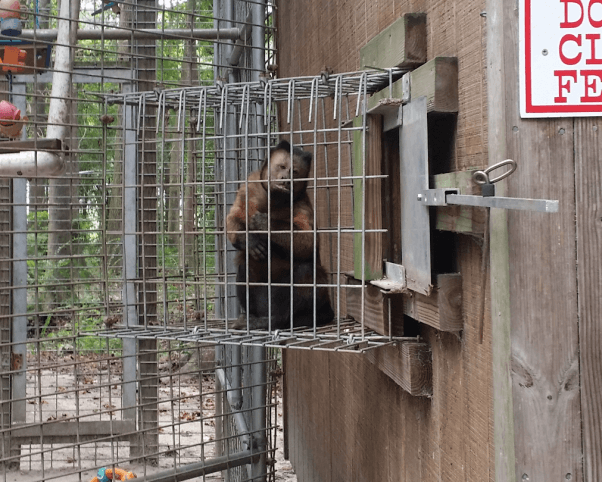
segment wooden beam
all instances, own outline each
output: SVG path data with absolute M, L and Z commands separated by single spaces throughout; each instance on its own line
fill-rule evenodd
M 14 153 L 24 151 L 61 151 L 61 139 L 43 138 L 38 138 L 36 139 L 5 141 L 0 142 L 0 153 Z
M 449 231 L 466 234 L 478 235 L 482 236 L 484 232 L 485 214 L 485 208 L 481 208 L 466 206 L 446 206 L 435 208 L 436 218 L 435 225 L 436 229 L 444 231 Z M 457 172 L 435 175 L 431 182 L 432 187 L 437 188 L 458 188 L 461 195 L 481 195 L 481 187 L 472 181 L 473 170 L 468 171 Z
M 390 90 L 388 86 L 372 95 L 368 100 L 368 109 L 374 108 L 384 99 L 402 99 L 407 102 L 422 96 L 427 97 L 427 113 L 457 114 L 459 105 L 458 88 L 458 61 L 456 57 L 436 57 L 406 75 L 410 75 L 410 87 L 409 98 L 404 99 L 403 85 L 404 79 L 400 79 L 393 83 Z
M 377 287 L 367 283 L 363 291 L 365 296 L 364 303 L 365 316 L 362 318 L 362 296 L 361 281 L 347 275 L 347 284 L 355 288 L 346 288 L 346 307 L 347 315 L 359 322 L 364 319 L 365 326 L 384 336 L 389 336 L 389 313 L 391 316 L 391 330 L 393 336 L 403 336 L 403 332 L 402 295 L 386 295 Z M 389 311 L 389 299 L 391 303 L 391 307 Z
M 355 178 L 353 182 L 354 208 L 354 229 L 382 229 L 383 225 L 382 190 L 382 179 L 376 178 L 363 180 Z M 363 176 L 363 162 L 365 159 L 365 175 L 382 175 L 382 115 L 372 115 L 366 117 L 367 129 L 365 143 L 365 150 L 361 131 L 354 131 L 353 153 L 354 152 L 353 172 L 355 176 Z M 365 233 L 362 245 L 362 233 L 354 233 L 354 270 L 356 279 L 362 279 L 362 262 L 364 266 L 364 279 L 368 280 L 381 279 L 383 275 L 383 233 Z M 361 118 L 355 118 L 354 125 L 361 126 Z M 365 223 L 362 222 L 364 204 L 365 202 Z
M 462 295 L 462 282 L 460 274 L 441 274 L 437 276 L 437 284 L 430 296 L 414 292 L 410 292 L 403 295 L 404 300 L 403 309 L 404 314 L 422 323 L 427 324 L 441 331 L 452 332 L 457 332 L 463 330 Z
M 115 420 L 111 422 L 107 421 L 47 422 L 42 424 L 25 426 L 25 427 L 14 426 L 10 431 L 10 436 L 12 441 L 21 444 L 39 443 L 42 436 L 45 443 L 71 443 L 77 438 L 82 441 L 90 441 L 105 438 L 113 440 L 117 439 L 124 440 L 137 436 L 137 431 L 135 421 L 125 421 Z
M 432 354 L 429 345 L 425 343 L 413 342 L 403 342 L 397 346 L 391 345 L 366 352 L 367 358 L 397 384 L 413 396 L 432 396 Z
M 407 13 L 374 37 L 360 49 L 360 64 L 362 68 L 373 67 L 387 68 L 394 67 L 411 67 L 420 65 L 426 61 L 427 42 L 426 37 L 426 13 Z

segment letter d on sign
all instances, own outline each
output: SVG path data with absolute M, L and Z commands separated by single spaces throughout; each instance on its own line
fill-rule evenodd
M 560 0 L 561 3 L 564 3 L 564 22 L 561 22 L 560 25 L 561 28 L 576 28 L 580 26 L 583 21 L 584 15 L 584 9 L 581 0 Z M 578 5 L 581 13 L 579 19 L 571 21 L 569 19 L 569 5 L 570 3 Z

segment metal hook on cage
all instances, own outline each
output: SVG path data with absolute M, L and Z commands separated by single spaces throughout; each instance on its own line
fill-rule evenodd
M 359 115 L 360 108 L 362 96 L 363 92 L 362 91 L 362 87 L 364 87 L 363 91 L 365 93 L 367 89 L 366 90 L 367 78 L 367 72 L 363 72 L 361 75 L 360 80 L 358 92 L 358 96 L 355 116 L 358 117 Z
M 198 111 L 196 127 L 197 132 L 200 132 L 201 118 L 202 120 L 201 113 L 202 107 L 205 94 L 206 91 L 205 88 L 201 88 L 200 92 L 199 93 L 199 100 Z
M 342 75 L 337 75 L 335 83 L 334 104 L 334 108 L 333 119 L 336 120 L 337 118 L 337 110 L 342 102 L 343 79 Z
M 163 130 L 165 127 L 165 108 L 164 103 L 165 95 L 164 91 L 161 91 L 159 95 L 159 99 L 158 104 L 159 104 L 158 111 L 159 118 L 156 124 L 156 133 L 159 133 L 159 128 L 161 124 L 161 119 L 163 122 Z M 163 106 L 163 113 L 162 110 L 162 104 Z M 160 114 L 162 113 L 163 115 Z
M 138 103 L 138 111 L 137 109 L 138 114 L 136 131 L 138 136 L 140 133 L 141 124 L 141 120 L 143 115 L 143 100 L 146 98 L 143 96 L 139 96 Z M 124 99 L 124 104 L 125 102 L 125 97 Z
M 266 115 L 264 119 L 264 125 L 267 126 L 269 122 L 269 119 L 271 115 L 272 103 L 272 80 L 269 80 L 264 91 L 264 99 L 265 101 L 266 91 L 267 93 L 267 103 L 264 104 L 266 109 Z
M 296 80 L 292 79 L 289 82 L 288 97 L 287 108 L 288 108 L 287 113 L 287 123 L 289 124 L 291 123 L 292 109 L 293 101 L 295 93 L 295 81 Z
M 183 101 L 183 97 L 185 92 L 186 91 L 182 90 L 180 92 L 178 106 L 178 113 L 177 126 L 177 130 L 179 133 L 181 127 L 182 107 Z
M 220 106 L 220 119 L 219 126 L 221 130 L 223 127 L 224 110 L 227 102 L 227 97 L 228 85 L 224 85 L 221 93 Z
M 249 91 L 249 85 L 245 84 L 243 87 L 241 102 L 241 109 L 239 121 L 239 129 L 242 129 L 244 113 L 245 109 L 245 98 L 250 96 Z M 247 106 L 247 119 L 248 117 L 248 104 Z
M 318 83 L 319 79 L 317 77 L 313 79 L 312 79 L 310 95 L 309 115 L 308 122 L 312 123 L 312 118 L 314 99 L 314 87 L 315 85 L 316 95 L 316 101 L 317 103 L 318 93 Z

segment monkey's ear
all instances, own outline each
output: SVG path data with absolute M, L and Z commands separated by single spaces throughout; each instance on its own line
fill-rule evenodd
M 291 149 L 290 143 L 286 140 L 282 140 L 274 149 L 275 150 L 285 150 L 285 151 L 290 153 Z
M 302 161 L 307 165 L 308 169 L 311 167 L 311 163 L 313 158 L 312 153 L 307 151 L 301 151 L 300 156 Z

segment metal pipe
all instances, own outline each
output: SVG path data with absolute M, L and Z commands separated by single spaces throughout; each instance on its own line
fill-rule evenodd
M 136 479 L 142 482 L 173 482 L 187 480 L 195 477 L 199 477 L 251 463 L 258 455 L 248 450 L 219 457 L 212 458 L 207 462 L 198 462 L 178 467 L 174 469 Z
M 79 3 L 63 0 L 60 5 L 57 35 L 57 43 L 55 50 L 54 69 L 50 102 L 49 105 L 47 137 L 59 139 L 63 142 L 67 136 L 69 127 L 67 121 L 70 111 L 69 94 L 72 82 L 73 61 L 72 48 L 75 44 L 79 13 Z
M 227 379 L 224 369 L 220 368 L 216 368 L 216 374 L 221 385 L 226 391 L 227 397 L 232 410 L 232 414 L 238 431 L 241 435 L 240 436 L 243 444 L 246 444 L 250 449 L 249 431 L 244 416 L 242 412 L 233 408 L 231 397 L 232 389 L 228 380 Z
M 246 43 L 251 34 L 252 27 L 251 24 L 252 18 L 250 12 L 246 19 L 245 24 L 241 29 L 240 36 L 237 41 L 232 50 L 227 62 L 232 66 L 237 66 L 245 47 L 247 47 Z
M 32 151 L 23 151 L 23 152 L 8 154 L 0 154 L 0 176 L 19 177 L 31 178 L 34 177 L 48 177 L 59 176 L 65 171 L 65 165 L 63 157 L 56 153 Z
M 76 38 L 79 40 L 116 40 L 143 39 L 176 38 L 183 39 L 222 40 L 237 40 L 241 38 L 244 28 L 206 29 L 138 29 L 134 30 L 115 27 L 100 29 L 78 29 Z M 34 40 L 55 42 L 58 38 L 58 29 L 25 29 L 19 37 L 22 40 Z

